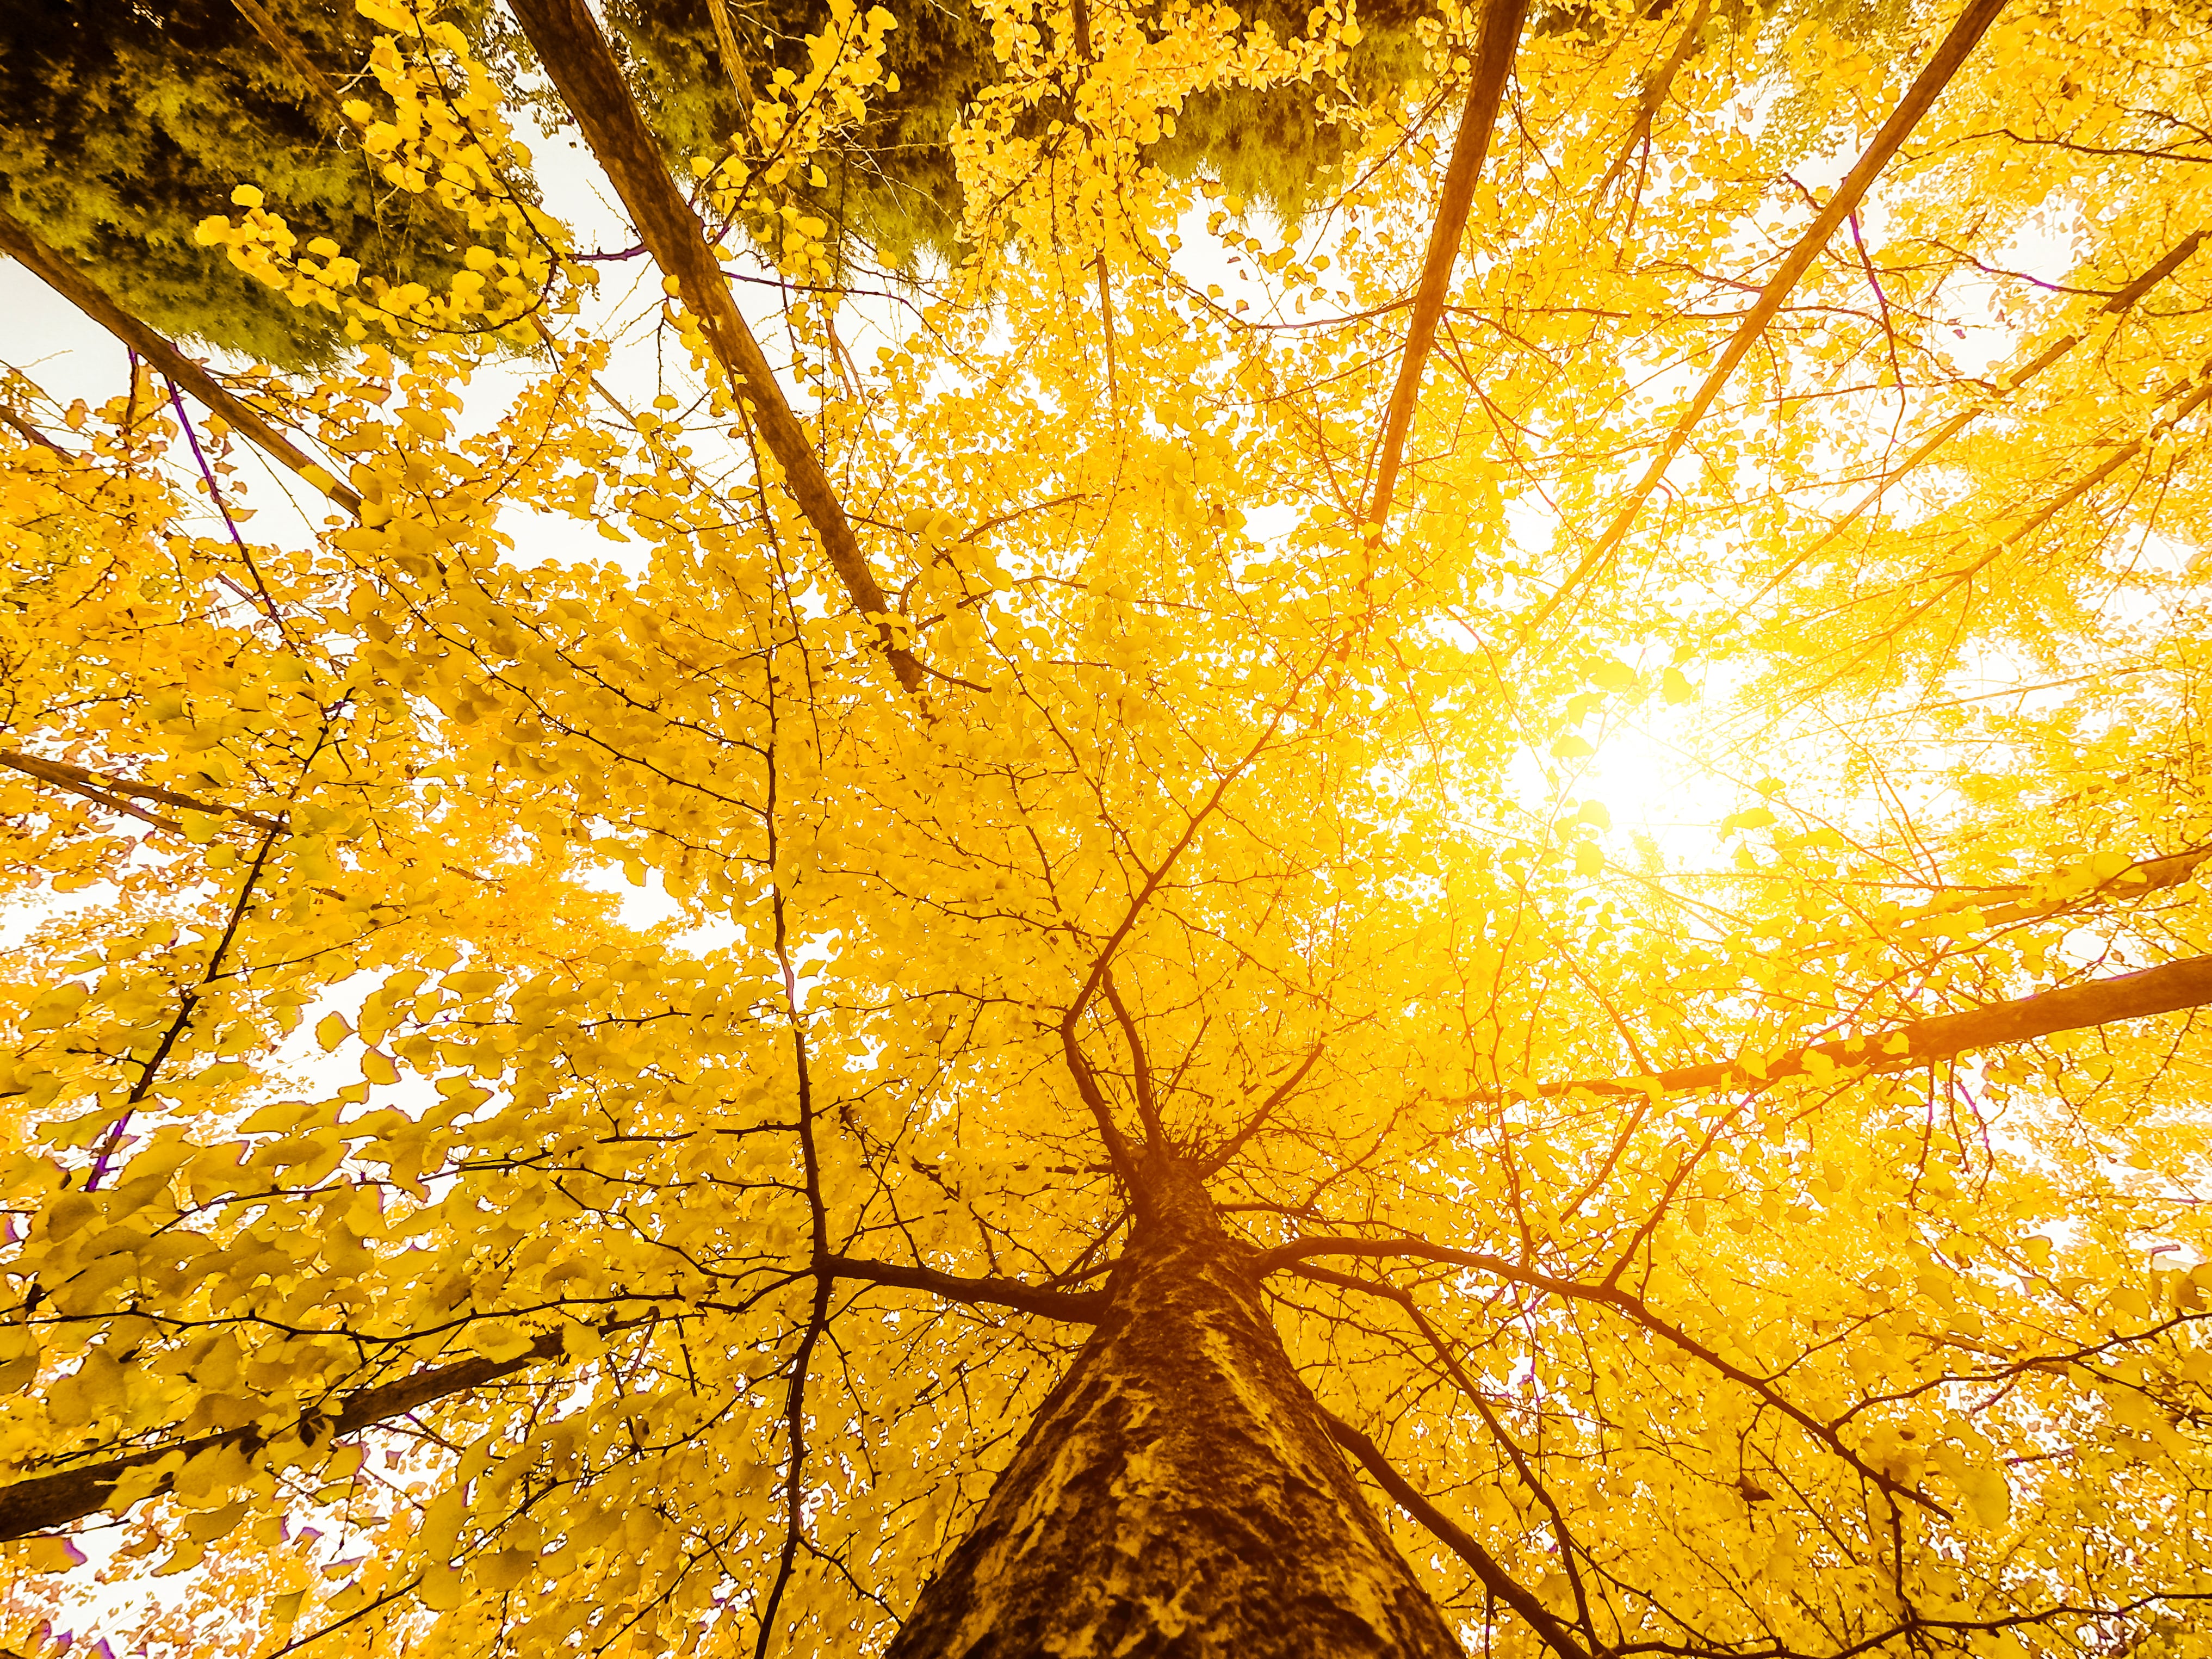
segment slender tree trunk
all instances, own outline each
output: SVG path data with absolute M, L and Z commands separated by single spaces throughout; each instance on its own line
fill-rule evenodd
M 1013 1659 L 1013 1656 L 1235 1656 L 1237 1659 L 1379 1656 L 1459 1659 L 1461 1647 L 1388 1538 L 1291 1363 L 1193 1170 L 1153 1157 L 1144 1168 L 1152 1209 L 1109 1283 L 1107 1311 L 1085 1348 L 1038 1413 L 970 1534 L 927 1584 L 889 1659 Z

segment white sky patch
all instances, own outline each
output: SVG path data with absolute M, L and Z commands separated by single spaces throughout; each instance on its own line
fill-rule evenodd
M 16 895 L 0 899 L 0 953 L 11 952 L 27 944 L 38 930 L 52 921 L 112 900 L 115 890 L 101 884 L 74 893 L 58 894 L 43 888 L 30 895 Z

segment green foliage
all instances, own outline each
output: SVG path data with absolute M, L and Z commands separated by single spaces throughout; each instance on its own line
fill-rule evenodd
M 866 118 L 835 154 L 819 158 L 827 183 L 799 193 L 840 234 L 848 257 L 856 240 L 887 266 L 910 269 L 922 252 L 956 261 L 965 198 L 953 161 L 951 137 L 966 106 L 1002 75 L 988 28 L 963 1 L 896 0 L 884 67 L 896 81 L 872 100 Z M 1358 129 L 1328 118 L 1346 91 L 1365 100 L 1396 88 L 1421 70 L 1414 21 L 1430 10 L 1403 0 L 1375 0 L 1358 9 L 1363 39 L 1351 52 L 1343 89 L 1307 84 L 1259 91 L 1228 87 L 1194 96 L 1145 158 L 1173 178 L 1206 177 L 1295 222 L 1325 199 Z M 722 149 L 739 121 L 738 94 L 720 62 L 708 0 L 613 0 L 606 10 L 625 51 L 640 98 L 674 166 Z M 781 70 L 805 72 L 808 35 L 821 33 L 830 17 L 826 0 L 736 0 L 728 16 L 756 86 Z M 1309 8 L 1276 0 L 1238 6 L 1242 27 L 1285 40 L 1309 33 Z M 1041 103 L 1027 125 L 1038 130 L 1076 114 L 1064 97 Z
M 344 131 L 340 115 L 296 80 L 228 0 L 77 0 L 0 8 L 0 185 L 8 210 L 49 243 L 87 264 L 121 308 L 166 333 L 292 368 L 329 361 L 343 345 L 335 316 L 302 310 L 193 238 L 199 220 L 224 210 L 235 185 L 255 182 L 302 240 L 325 235 L 392 280 L 434 280 L 454 269 L 445 219 L 428 198 L 386 189 Z M 374 33 L 350 6 L 271 3 L 317 64 L 358 66 Z

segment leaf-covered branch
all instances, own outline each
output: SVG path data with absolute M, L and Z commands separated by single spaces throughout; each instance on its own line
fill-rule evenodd
M 2037 1037 L 2197 1008 L 2212 1002 L 2212 957 L 2200 957 L 1904 1024 L 1882 1032 L 1814 1044 L 1767 1058 L 1713 1062 L 1662 1071 L 1645 1078 L 1591 1079 L 1543 1084 L 1535 1092 L 1552 1097 L 1579 1091 L 1618 1096 L 1757 1087 L 1796 1076 L 1823 1076 L 1848 1072 L 1892 1072 L 1940 1063 L 1977 1050 L 2033 1040 Z
M 1844 225 L 1966 62 L 2006 3 L 2006 0 L 1970 0 L 1949 32 L 1845 178 L 1839 183 L 1769 278 L 1609 523 L 1565 580 L 1531 612 L 1518 631 L 1523 643 L 1614 556 L 1696 428 L 1838 229 Z
M 556 1330 L 537 1338 L 525 1353 L 502 1360 L 481 1357 L 422 1370 L 397 1381 L 358 1390 L 343 1397 L 335 1413 L 308 1413 L 279 1432 L 243 1427 L 180 1443 L 153 1446 L 97 1463 L 77 1466 L 0 1486 L 0 1541 L 50 1531 L 114 1506 L 118 1487 L 136 1471 L 154 1470 L 154 1476 L 131 1483 L 130 1502 L 168 1493 L 186 1465 L 198 1458 L 231 1451 L 246 1458 L 291 1439 L 309 1449 L 506 1378 L 531 1366 L 561 1358 L 563 1336 Z
M 687 310 L 700 322 L 714 355 L 744 400 L 854 608 L 876 624 L 894 672 L 907 691 L 919 687 L 923 670 L 894 631 L 890 604 L 860 548 L 842 505 L 711 254 L 704 225 L 678 193 L 597 21 L 580 0 L 510 0 L 510 6 L 657 263 L 675 281 Z
M 178 350 L 173 343 L 121 310 L 100 290 L 94 277 L 66 254 L 46 246 L 31 230 L 5 211 L 0 210 L 0 251 L 21 263 L 62 297 L 134 350 L 165 376 L 189 389 L 201 403 L 268 455 L 349 513 L 358 516 L 362 504 L 358 493 L 312 459 L 264 416 L 230 392 L 205 368 Z
M 0 749 L 0 764 L 58 787 L 172 833 L 184 833 L 178 822 L 145 811 L 121 797 L 134 797 L 210 815 L 233 816 L 265 830 L 282 830 L 280 821 L 251 809 L 212 803 L 169 789 L 95 772 L 73 764 Z

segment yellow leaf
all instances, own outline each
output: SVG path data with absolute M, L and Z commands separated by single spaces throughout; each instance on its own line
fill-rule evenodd
M 2009 1486 L 2001 1471 L 1977 1467 L 1969 1470 L 1959 1481 L 1962 1498 L 1974 1522 L 1991 1534 L 2002 1535 L 2008 1526 L 2011 1507 Z
M 501 1361 L 516 1358 L 529 1351 L 536 1340 L 535 1337 L 505 1322 L 494 1321 L 477 1323 L 468 1332 L 467 1341 L 472 1351 L 487 1358 Z
M 25 1564 L 31 1571 L 46 1574 L 64 1573 L 87 1559 L 85 1553 L 67 1539 L 49 1534 L 40 1534 L 27 1539 L 22 1545 Z
M 473 1565 L 473 1571 L 478 1582 L 495 1592 L 510 1591 L 525 1583 L 533 1574 L 537 1562 L 535 1552 L 518 1549 L 507 1549 L 477 1559 Z

